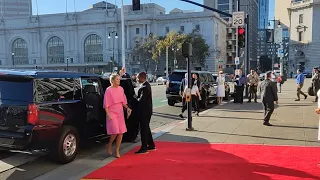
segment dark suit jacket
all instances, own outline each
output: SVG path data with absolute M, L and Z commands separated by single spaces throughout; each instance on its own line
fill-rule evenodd
M 262 81 L 259 87 L 259 93 L 260 91 L 262 101 L 267 102 L 271 102 L 278 101 L 277 89 L 275 83 L 268 79 Z
M 151 87 L 149 83 L 148 82 L 144 82 L 141 86 L 139 90 L 138 89 L 138 94 L 136 98 L 137 102 L 137 110 L 139 114 L 139 116 L 143 116 L 146 115 L 151 117 L 151 116 L 153 113 L 152 95 Z

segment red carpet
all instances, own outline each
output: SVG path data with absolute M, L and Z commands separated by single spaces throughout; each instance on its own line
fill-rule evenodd
M 124 180 L 242 180 L 271 180 L 320 179 L 320 166 L 317 165 L 320 160 L 320 148 L 314 147 L 269 146 L 255 145 L 240 145 L 218 144 L 179 143 L 174 142 L 156 142 L 157 147 L 157 151 L 153 151 L 143 155 L 137 155 L 132 153 L 137 149 L 133 150 L 120 158 L 88 175 L 84 179 Z

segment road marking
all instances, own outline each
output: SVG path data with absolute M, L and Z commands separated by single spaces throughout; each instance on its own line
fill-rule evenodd
M 38 156 L 27 154 L 18 153 L 13 156 L 7 157 L 9 158 L 5 158 L 1 160 L 0 161 L 0 173 L 22 165 L 35 160 L 40 157 Z
M 159 101 L 162 102 L 167 102 L 167 100 L 161 100 L 163 101 Z

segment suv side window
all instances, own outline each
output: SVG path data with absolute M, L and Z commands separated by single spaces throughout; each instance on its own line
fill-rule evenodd
M 212 75 L 211 74 L 207 74 L 208 78 L 208 80 L 210 83 L 214 83 L 215 81 Z
M 200 82 L 204 82 L 202 83 L 208 82 L 208 78 L 207 78 L 206 74 L 201 73 L 200 75 L 199 73 L 200 81 Z
M 89 93 L 87 92 L 97 94 L 101 96 L 102 95 L 101 92 L 102 89 L 100 83 L 99 79 L 93 78 L 83 78 L 81 79 L 82 87 L 82 94 Z
M 35 92 L 35 101 L 38 103 L 46 102 L 50 102 L 62 100 L 73 100 L 74 98 L 74 79 L 72 78 L 42 78 L 40 79 L 36 79 L 35 82 L 35 87 L 36 85 Z

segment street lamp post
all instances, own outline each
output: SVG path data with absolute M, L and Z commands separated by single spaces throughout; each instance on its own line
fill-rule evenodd
M 111 33 L 112 34 L 115 36 L 112 38 L 113 40 L 113 55 L 112 60 L 114 63 L 115 53 L 115 39 L 118 39 L 118 36 L 117 31 L 113 31 L 108 34 L 108 39 L 111 39 Z
M 11 55 L 12 55 L 12 65 L 14 66 L 15 65 L 14 60 L 15 53 L 13 51 Z
M 178 67 L 176 67 L 177 63 L 177 59 L 176 54 L 178 50 L 179 52 L 179 48 L 177 46 L 173 46 L 172 49 L 173 52 L 174 50 L 174 69 Z
M 276 43 L 274 41 L 274 33 L 273 31 L 273 35 L 272 50 L 273 50 L 272 53 L 273 51 L 272 58 L 272 70 L 274 70 L 274 58 L 277 56 L 275 55 L 274 54 L 274 53 L 276 49 Z M 270 22 L 273 22 L 274 25 L 273 30 L 275 30 L 276 22 L 277 21 L 278 21 L 278 27 L 282 27 L 281 26 L 280 20 L 277 20 L 274 18 L 273 20 L 269 20 L 268 25 L 269 26 L 271 26 Z M 280 65 L 281 67 L 281 63 L 280 61 Z
M 66 69 L 68 72 L 68 68 L 69 58 L 66 59 L 67 64 Z

